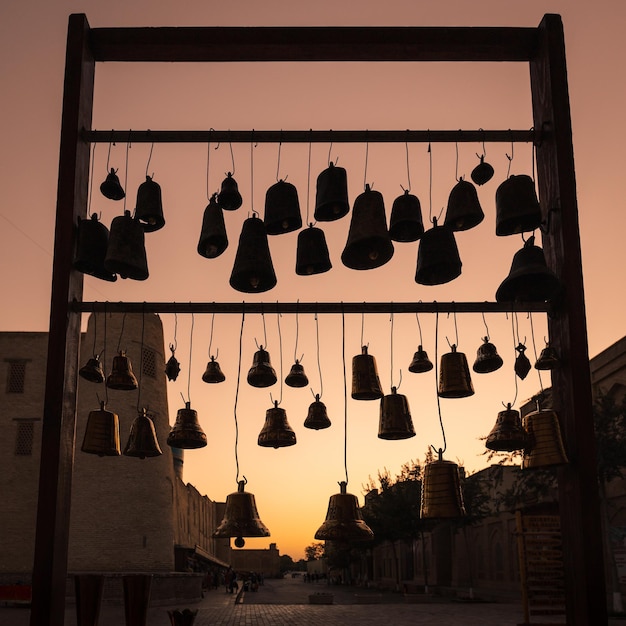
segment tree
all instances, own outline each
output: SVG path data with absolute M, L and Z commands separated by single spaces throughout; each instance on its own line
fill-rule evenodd
M 286 555 L 280 555 L 279 560 L 280 565 L 280 569 L 281 575 L 288 571 L 295 569 L 293 560 L 291 556 L 284 554 Z
M 323 542 L 314 542 L 307 546 L 304 550 L 306 561 L 311 561 L 318 560 L 324 557 L 325 547 Z

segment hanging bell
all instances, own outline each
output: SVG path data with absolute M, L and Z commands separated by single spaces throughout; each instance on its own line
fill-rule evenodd
M 199 423 L 196 411 L 190 408 L 190 402 L 185 402 L 185 408 L 178 410 L 177 417 L 174 425 L 167 438 L 167 444 L 172 447 L 183 449 L 195 449 L 207 446 L 207 438 Z
M 78 226 L 76 237 L 75 253 L 73 260 L 73 268 L 81 272 L 114 283 L 117 279 L 116 274 L 105 269 L 105 260 L 109 239 L 109 231 L 104 224 L 98 221 L 98 215 L 94 212 L 89 220 L 78 218 Z
M 316 198 L 314 216 L 316 221 L 335 221 L 346 215 L 349 211 L 349 205 L 347 183 L 347 174 L 345 169 L 341 167 L 336 167 L 331 161 L 328 168 L 324 170 L 318 175 L 316 185 Z
M 353 357 L 352 364 L 352 387 L 351 398 L 358 400 L 372 400 L 381 399 L 383 395 L 377 370 L 376 361 L 374 356 L 368 354 L 367 346 L 363 346 L 361 354 Z
M 251 386 L 259 388 L 269 387 L 277 382 L 277 378 L 276 373 L 270 362 L 270 355 L 261 345 L 258 351 L 254 354 L 252 366 L 248 372 L 247 377 L 247 381 Z
M 113 358 L 112 370 L 106 381 L 106 386 L 111 389 L 118 390 L 134 390 L 138 388 L 138 382 L 132 370 L 130 359 L 126 355 L 124 351 L 120 351 L 119 355 Z
M 410 194 L 408 188 L 403 194 L 397 197 L 393 202 L 390 220 L 389 231 L 390 238 L 394 241 L 401 242 L 412 242 L 417 240 L 424 234 L 424 229 L 419 199 L 414 195 Z
M 554 299 L 561 289 L 561 284 L 555 273 L 547 267 L 544 254 L 542 249 L 534 245 L 534 236 L 531 236 L 525 243 L 523 248 L 514 255 L 509 275 L 497 289 L 496 298 L 497 302 L 544 302 Z
M 141 223 L 146 232 L 154 232 L 164 227 L 165 223 L 163 213 L 161 187 L 150 177 L 146 175 L 146 181 L 139 186 L 137 194 L 137 199 L 135 213 L 135 219 Z
M 325 521 L 317 530 L 314 537 L 317 540 L 340 542 L 364 542 L 373 540 L 374 536 L 373 532 L 363 519 L 361 511 L 358 505 L 358 500 L 356 496 L 347 493 L 347 482 L 340 481 L 340 492 L 330 497 L 328 508 Z
M 242 548 L 245 544 L 243 537 L 270 537 L 270 532 L 260 519 L 253 494 L 244 491 L 246 480 L 238 481 L 238 491 L 227 495 L 223 519 L 213 534 L 213 538 L 225 538 L 236 537 L 235 545 Z
M 503 359 L 498 355 L 497 350 L 494 344 L 490 343 L 488 337 L 483 338 L 484 343 L 477 348 L 477 355 L 472 370 L 478 373 L 489 373 L 497 370 L 503 366 Z
M 167 362 L 165 366 L 165 371 L 168 381 L 175 381 L 179 374 L 181 369 L 178 361 L 175 357 L 175 351 L 174 347 L 171 343 L 169 347 L 172 353 L 170 358 Z
M 264 221 L 268 235 L 276 235 L 286 233 L 300 229 L 302 225 L 302 221 L 296 186 L 283 180 L 280 180 L 269 188 L 266 193 Z
M 206 383 L 219 383 L 225 381 L 225 376 L 222 371 L 218 362 L 216 361 L 214 356 L 210 356 L 211 360 L 207 364 L 206 369 L 202 376 L 202 380 Z
M 514 349 L 519 353 L 516 357 L 514 366 L 514 370 L 517 376 L 522 380 L 524 380 L 528 374 L 531 368 L 530 362 L 528 358 L 525 354 L 526 347 L 521 343 Z
M 131 427 L 129 438 L 123 453 L 126 456 L 136 457 L 142 459 L 149 457 L 155 457 L 162 454 L 158 441 L 154 424 L 152 419 L 146 414 L 146 410 L 144 407 L 138 414 Z
M 99 456 L 120 456 L 120 448 L 119 421 L 118 415 L 112 412 L 105 410 L 105 402 L 101 401 L 99 410 L 95 410 L 90 412 L 88 417 L 87 424 L 81 450 L 86 453 L 95 454 Z
M 536 230 L 541 224 L 542 218 L 541 208 L 537 197 L 533 180 L 527 175 L 512 175 L 496 189 L 496 236 L 504 236 Z
M 413 359 L 411 363 L 408 368 L 409 371 L 413 373 L 424 373 L 429 371 L 433 369 L 433 363 L 429 359 L 427 353 L 423 349 L 421 344 L 420 344 L 417 351 L 414 354 Z
M 117 216 L 112 220 L 110 234 L 104 264 L 106 270 L 114 274 L 119 274 L 122 279 L 129 278 L 135 280 L 146 280 L 149 275 L 146 256 L 144 228 L 139 222 L 131 217 L 130 211 L 125 211 L 123 216 Z
M 106 198 L 117 201 L 122 200 L 125 196 L 125 192 L 121 185 L 115 169 L 111 168 L 104 182 L 100 186 L 100 191 Z
M 465 354 L 456 351 L 456 345 L 452 344 L 451 352 L 441 355 L 439 378 L 439 384 L 438 395 L 443 398 L 459 398 L 468 397 L 474 394 L 469 368 Z
M 332 266 L 324 233 L 321 229 L 309 224 L 308 228 L 302 230 L 298 233 L 296 263 L 296 275 L 310 275 L 323 273 L 329 271 Z
M 280 447 L 288 447 L 296 444 L 296 437 L 287 420 L 286 410 L 278 407 L 278 401 L 274 401 L 274 407 L 266 410 L 266 419 L 263 427 L 258 436 L 258 445 L 262 447 L 272 447 L 276 449 Z
M 464 506 L 458 465 L 450 461 L 442 460 L 442 452 L 440 449 L 438 460 L 428 463 L 424 469 L 421 498 L 421 519 L 453 519 L 462 517 L 466 515 Z
M 433 227 L 424 233 L 421 237 L 418 252 L 415 282 L 425 285 L 436 285 L 450 282 L 461 274 L 462 265 L 453 231 L 447 226 L 437 226 L 436 218 L 433 218 Z
M 357 270 L 365 270 L 377 268 L 388 262 L 394 254 L 394 249 L 387 227 L 383 197 L 380 192 L 372 190 L 369 185 L 366 185 L 365 191 L 356 198 L 353 209 L 347 243 L 341 255 L 342 262 L 346 267 Z
M 293 364 L 289 373 L 285 379 L 285 384 L 290 387 L 299 388 L 307 386 L 309 382 L 303 367 L 300 362 L 296 358 L 295 364 Z
M 222 182 L 220 191 L 217 198 L 217 201 L 220 207 L 224 210 L 230 211 L 238 209 L 242 204 L 242 198 L 239 192 L 236 180 L 232 177 L 232 173 L 228 172 L 226 177 Z
M 489 449 L 495 451 L 511 452 L 517 450 L 523 450 L 527 443 L 527 436 L 521 422 L 519 412 L 510 408 L 512 404 L 508 403 L 505 411 L 498 412 L 496 423 L 486 439 L 485 446 Z
M 462 231 L 470 229 L 476 226 L 484 220 L 484 213 L 480 205 L 476 189 L 473 184 L 460 178 L 458 182 L 453 188 L 449 196 L 444 225 L 449 227 L 453 231 Z
M 381 401 L 379 417 L 379 428 L 378 437 L 382 439 L 391 440 L 397 440 L 410 438 L 415 436 L 415 431 L 413 425 L 408 403 L 407 396 L 397 393 L 396 387 L 392 387 L 390 395 L 385 395 Z
M 86 364 L 79 369 L 79 375 L 86 380 L 95 383 L 102 383 L 106 379 L 100 363 L 98 355 L 94 355 L 94 357 L 90 358 Z
M 228 244 L 223 212 L 217 201 L 217 194 L 213 194 L 204 212 L 200 237 L 197 249 L 199 255 L 208 258 L 215 258 L 222 254 L 226 249 Z
M 471 173 L 471 177 L 474 183 L 481 186 L 491 180 L 494 174 L 494 168 L 488 163 L 484 161 L 486 155 L 480 155 L 480 163 L 473 169 Z
M 553 370 L 559 366 L 559 359 L 557 354 L 556 349 L 548 345 L 541 351 L 541 352 L 539 357 L 536 362 L 534 366 L 536 370 Z
M 273 288 L 277 282 L 270 254 L 266 230 L 263 221 L 255 215 L 245 220 L 243 224 L 233 268 L 229 282 L 234 289 L 245 293 L 259 293 L 267 291 Z
M 315 396 L 315 401 L 311 403 L 308 409 L 308 413 L 304 423 L 304 427 L 317 430 L 327 428 L 331 426 L 331 422 L 327 414 L 327 409 L 324 403 L 320 401 L 320 397 L 318 393 Z
M 558 415 L 555 411 L 548 409 L 541 409 L 526 415 L 522 421 L 528 438 L 528 442 L 523 454 L 522 469 L 535 469 L 567 464 L 568 460 L 563 443 Z

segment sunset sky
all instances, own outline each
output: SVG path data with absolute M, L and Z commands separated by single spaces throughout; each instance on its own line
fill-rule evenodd
M 622 1 L 443 1 L 426 4 L 406 1 L 227 2 L 55 1 L 4 2 L 0 8 L 0 76 L 2 81 L 0 247 L 4 300 L 0 313 L 0 331 L 47 331 L 48 323 L 65 45 L 68 15 L 85 12 L 91 26 L 538 26 L 544 13 L 560 13 L 564 22 L 573 130 L 590 356 L 624 336 L 624 283 L 626 215 L 624 199 L 626 83 L 623 79 L 626 45 L 622 31 L 626 9 Z M 362 64 L 106 64 L 97 65 L 93 129 L 320 129 L 527 129 L 533 125 L 527 64 Z M 162 188 L 166 227 L 145 237 L 150 279 L 109 283 L 85 277 L 85 301 L 265 302 L 288 301 L 494 301 L 496 288 L 508 274 L 513 254 L 524 244 L 519 237 L 495 237 L 495 189 L 508 175 L 510 144 L 486 144 L 486 159 L 495 169 L 494 179 L 478 190 L 486 219 L 477 228 L 456 234 L 464 270 L 458 280 L 431 288 L 414 283 L 418 244 L 396 243 L 393 259 L 380 269 L 360 272 L 343 267 L 340 257 L 348 233 L 349 217 L 322 225 L 330 248 L 332 271 L 303 278 L 294 273 L 297 232 L 269 238 L 278 284 L 273 290 L 253 297 L 233 290 L 228 283 L 242 223 L 253 208 L 262 215 L 266 189 L 277 181 L 278 145 L 266 144 L 251 145 L 232 144 L 236 176 L 244 201 L 242 208 L 225 216 L 230 247 L 217 260 L 204 259 L 196 250 L 207 193 L 207 144 L 156 144 L 148 168 Z M 239 462 L 271 538 L 246 542 L 252 548 L 276 542 L 281 552 L 298 560 L 325 516 L 328 500 L 344 478 L 344 399 L 341 315 L 319 315 L 320 352 L 323 396 L 333 427 L 319 432 L 302 428 L 312 390 L 275 386 L 261 391 L 244 383 L 257 344 L 267 344 L 275 370 L 284 377 L 300 356 L 314 393 L 320 393 L 315 319 L 310 315 L 299 315 L 297 347 L 295 317 L 269 315 L 245 317 L 239 405 Z M 361 499 L 367 479 L 386 467 L 393 475 L 410 459 L 422 460 L 428 446 L 442 447 L 433 373 L 414 375 L 406 370 L 420 339 L 415 315 L 394 315 L 393 330 L 389 315 L 346 315 L 345 351 L 348 376 L 352 357 L 360 352 L 361 335 L 376 359 L 383 389 L 389 394 L 392 381 L 409 400 L 417 437 L 403 441 L 378 440 L 378 402 L 348 401 L 348 491 Z M 200 381 L 208 360 L 211 315 L 194 319 L 190 396 L 210 445 L 185 455 L 185 478 L 214 501 L 236 490 L 233 411 L 241 318 L 236 315 L 216 315 L 212 347 L 228 380 L 219 386 Z M 513 368 L 515 339 L 510 315 L 485 315 L 490 337 L 506 363 L 495 374 L 473 375 L 474 397 L 441 402 L 447 445 L 445 457 L 475 471 L 485 466 L 481 438 L 488 434 L 504 402 L 520 403 L 551 382 L 534 371 L 516 386 Z M 468 179 L 482 145 L 458 144 L 458 172 L 454 144 L 432 145 L 432 190 L 429 185 L 429 156 L 425 143 L 408 145 L 411 190 L 421 201 L 424 222 L 441 211 L 458 176 Z M 408 184 L 405 144 L 370 144 L 365 173 L 365 145 L 335 143 L 330 158 L 347 169 L 351 203 L 368 183 L 383 194 L 388 217 L 394 200 Z M 282 144 L 278 176 L 297 186 L 303 218 L 313 214 L 316 176 L 328 166 L 329 145 L 312 144 L 309 197 L 307 201 L 308 144 Z M 439 355 L 456 341 L 471 365 L 486 330 L 481 314 L 448 316 L 439 315 Z M 280 450 L 259 448 L 255 442 L 273 400 L 280 400 L 299 443 Z M 177 356 L 184 370 L 168 388 L 171 422 L 187 396 L 191 317 L 177 316 Z M 93 196 L 89 206 L 107 225 L 123 211 L 122 203 L 105 199 L 97 189 L 106 176 L 107 144 L 95 148 Z M 134 143 L 128 151 L 127 209 L 133 210 L 138 186 L 145 178 L 151 145 Z M 518 315 L 519 338 L 526 343 L 530 359 L 544 347 L 545 316 Z M 215 192 L 232 164 L 228 144 L 209 150 L 208 189 Z M 510 174 L 532 174 L 532 147 L 515 144 Z M 435 359 L 435 315 L 420 314 L 424 348 Z M 110 162 L 124 183 L 126 144 L 111 147 Z M 175 316 L 162 314 L 166 344 L 174 341 Z

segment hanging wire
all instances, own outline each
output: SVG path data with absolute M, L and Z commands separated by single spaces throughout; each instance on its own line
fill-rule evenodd
M 113 135 L 114 129 L 112 129 L 111 132 L 111 137 L 108 146 L 106 169 L 107 175 L 108 175 L 110 171 L 109 166 L 110 166 L 110 162 L 111 146 L 116 144 L 113 141 L 112 137 Z
M 106 348 L 107 344 L 107 303 L 105 300 L 104 307 L 104 338 L 102 367 L 103 371 L 106 377 L 106 360 L 107 352 Z M 105 404 L 109 403 L 108 402 L 108 387 L 105 379 Z
M 177 317 L 177 313 L 174 313 L 175 328 L 174 329 L 174 340 L 173 344 L 170 344 L 170 349 L 174 352 L 176 351 L 177 347 L 177 323 L 178 325 Z
M 152 141 L 150 149 L 149 156 L 146 166 L 146 177 L 148 177 L 149 166 L 150 164 L 153 152 L 154 145 L 154 141 Z M 150 129 L 148 129 L 148 134 L 150 133 Z M 152 177 L 155 176 L 153 172 Z
M 296 324 L 295 342 L 294 351 L 294 361 L 297 361 L 297 353 L 299 333 L 299 311 L 298 313 L 299 298 L 296 302 L 295 322 Z
M 364 309 L 361 313 L 361 337 L 360 346 L 363 347 L 364 345 Z
M 459 343 L 458 334 L 458 328 L 457 324 L 456 311 L 452 311 L 454 323 L 455 331 L 455 343 L 451 345 L 449 340 L 446 335 L 446 339 L 451 349 L 453 345 L 458 347 Z M 448 313 L 448 318 L 450 314 L 451 313 Z
M 130 134 L 132 130 L 129 130 L 128 140 L 126 144 L 126 153 L 125 166 L 124 185 L 124 189 L 127 190 L 128 188 L 128 178 L 129 156 L 129 151 L 131 147 Z M 123 209 L 125 215 L 126 209 L 126 205 L 127 193 L 125 192 L 123 200 Z
M 234 452 L 236 467 L 236 483 L 239 484 L 239 475 L 240 471 L 239 467 L 238 450 L 238 443 L 239 433 L 237 413 L 238 402 L 240 386 L 242 357 L 242 343 L 245 318 L 245 308 L 242 312 L 242 317 L 240 329 L 237 375 L 234 406 L 235 436 Z
M 307 179 L 307 185 L 306 208 L 306 223 L 310 224 L 309 218 L 310 212 L 309 206 L 310 204 L 309 200 L 310 194 L 310 185 L 311 163 L 312 142 L 310 138 L 308 149 L 308 156 Z M 310 129 L 310 133 L 312 134 L 312 129 Z
M 407 182 L 408 186 L 406 190 L 404 190 L 410 192 L 411 190 L 410 170 L 409 157 L 409 151 L 408 140 L 405 140 L 406 165 L 407 171 Z M 407 133 L 409 132 L 407 128 Z
M 346 365 L 345 336 L 346 335 L 345 328 L 345 316 L 342 301 L 342 309 L 341 313 L 342 319 L 342 359 L 343 371 L 344 393 L 344 466 L 346 485 L 348 484 L 349 480 L 348 476 L 347 457 L 347 427 L 348 419 L 347 388 Z
M 535 168 L 536 164 L 535 163 L 535 153 L 536 147 L 534 141 L 531 145 L 531 167 L 533 184 L 535 181 Z M 535 128 L 531 128 L 532 131 Z
M 510 175 L 511 163 L 514 158 L 514 142 L 511 138 L 511 154 L 505 153 L 508 160 L 507 176 L 507 180 L 508 179 Z M 510 130 L 509 128 L 509 132 L 511 132 Z
M 139 377 L 138 384 L 137 407 L 137 412 L 140 412 L 141 403 L 142 381 L 143 369 L 144 347 L 144 340 L 145 318 L 145 301 L 142 307 L 141 339 L 140 350 L 140 358 Z
M 209 345 L 208 349 L 209 357 L 211 357 L 211 350 L 213 338 L 214 325 L 215 313 L 213 313 L 212 316 L 211 323 L 210 338 Z
M 439 314 L 437 310 L 436 315 L 435 342 L 435 380 L 437 404 L 438 413 L 443 440 L 443 448 L 436 448 L 431 443 L 431 448 L 440 456 L 447 450 L 447 444 L 441 409 L 440 398 L 438 390 L 438 382 L 439 378 L 438 371 L 438 336 Z
M 280 138 L 278 146 L 277 171 L 276 169 L 276 182 L 280 181 L 279 180 L 280 164 L 281 155 L 282 143 L 282 130 L 281 128 L 280 134 Z
M 430 140 L 429 140 L 427 149 L 429 156 L 429 220 L 432 224 L 433 219 L 432 216 L 432 201 L 433 179 L 433 170 L 432 149 Z
M 317 310 L 314 317 L 316 328 L 316 349 L 318 370 L 320 383 L 320 391 L 319 396 L 321 400 L 323 393 L 323 386 L 321 365 L 320 358 L 320 349 L 319 328 L 319 324 Z
M 516 341 L 515 316 L 512 312 L 511 318 L 512 330 L 513 339 L 514 355 L 517 351 L 517 348 L 519 344 L 519 339 L 518 335 Z M 513 407 L 516 403 L 518 392 L 518 380 L 517 373 L 513 369 L 514 375 L 514 381 L 515 393 L 513 401 L 511 404 Z
M 485 327 L 486 331 L 486 340 L 489 341 L 490 339 L 490 335 L 487 323 L 486 322 L 484 311 L 482 312 L 481 312 L 483 323 Z
M 264 336 L 264 345 L 267 350 L 268 345 L 267 340 L 267 335 L 265 319 L 264 312 L 262 309 L 261 313 L 263 326 Z
M 211 128 L 209 130 L 209 139 L 207 143 L 207 153 L 206 176 L 206 192 L 207 200 L 210 201 L 211 196 L 209 182 L 209 173 L 210 169 L 209 167 L 210 163 L 211 141 L 212 134 L 215 129 Z
M 535 339 L 533 321 L 531 312 L 529 312 L 530 325 L 531 329 L 531 335 L 535 360 L 536 363 L 538 359 L 536 344 Z M 540 387 L 542 396 L 543 396 L 544 390 L 542 381 L 541 372 L 538 368 L 537 370 Z
M 328 158 L 328 160 L 327 158 L 329 165 L 331 162 L 331 153 L 333 145 L 333 142 L 331 138 L 329 145 Z M 329 135 L 330 137 L 332 133 L 332 129 L 330 129 L 329 131 Z
M 251 132 L 250 153 L 250 169 L 251 191 L 251 209 L 252 213 L 258 217 L 258 213 L 254 210 L 254 160 L 253 151 L 255 146 L 254 141 L 254 128 Z
M 191 403 L 190 392 L 191 377 L 192 357 L 193 333 L 194 331 L 194 323 L 195 321 L 194 314 L 192 311 L 191 316 L 190 343 L 189 350 L 189 364 L 188 379 L 187 392 L 188 390 L 187 402 Z
M 283 368 L 282 345 L 282 337 L 280 321 L 282 315 L 279 311 L 277 314 L 277 323 L 279 342 L 279 357 L 280 379 L 280 397 L 278 402 L 279 406 L 282 402 L 283 394 Z
M 234 176 L 235 174 L 235 165 L 233 149 L 231 138 L 231 133 L 229 128 L 228 132 L 229 140 L 229 147 L 230 151 L 232 168 L 231 175 Z
M 393 365 L 394 347 L 393 343 L 394 331 L 394 320 L 393 303 L 391 304 L 390 321 L 390 386 L 392 390 L 394 386 L 393 377 Z
M 418 313 L 416 311 L 416 319 L 418 327 L 419 335 L 420 338 L 419 345 L 423 345 L 423 342 L 421 325 Z
M 93 309 L 92 313 L 94 321 L 94 336 L 92 349 L 92 353 L 95 359 L 96 357 L 96 349 L 97 327 L 97 314 L 95 311 L 95 303 Z
M 483 153 L 481 158 L 481 155 L 476 154 L 477 157 L 484 159 L 486 156 L 486 149 L 484 135 L 484 129 L 480 128 L 479 131 L 481 131 L 482 135 L 482 151 Z
M 120 352 L 121 342 L 123 334 L 126 316 L 126 312 L 125 311 L 122 318 L 122 322 L 120 334 L 118 340 L 117 351 L 118 355 Z
M 458 142 L 455 142 L 455 179 L 458 183 L 459 182 L 458 171 L 459 157 L 459 153 Z
M 364 177 L 364 189 L 368 188 L 367 187 L 367 174 L 368 160 L 369 144 L 369 140 L 367 139 L 366 140 L 365 155 Z M 366 129 L 366 139 L 368 132 Z
M 93 193 L 93 188 L 94 166 L 95 160 L 94 162 L 96 143 L 94 143 L 92 148 L 91 159 L 91 167 L 89 185 L 89 195 L 87 215 L 90 216 L 91 209 L 91 205 Z

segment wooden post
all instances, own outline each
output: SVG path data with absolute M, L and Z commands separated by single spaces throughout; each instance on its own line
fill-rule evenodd
M 74 455 L 77 375 L 80 338 L 80 315 L 71 311 L 69 305 L 73 299 L 82 300 L 82 275 L 72 270 L 74 231 L 78 216 L 85 217 L 88 197 L 89 145 L 81 137 L 81 129 L 91 129 L 94 75 L 94 62 L 89 47 L 89 25 L 84 15 L 72 15 L 69 20 L 61 134 L 50 320 L 43 422 L 33 580 L 31 626 L 61 626 L 64 622 L 72 475 Z
M 564 556 L 567 619 L 568 625 L 607 624 L 607 616 L 592 406 L 591 385 L 587 340 L 571 125 L 562 21 L 558 15 L 545 15 L 539 27 L 538 48 L 530 66 L 534 121 L 535 127 L 550 130 L 549 138 L 537 146 L 539 196 L 545 217 L 550 219 L 549 232 L 542 237 L 547 263 L 559 276 L 564 286 L 563 303 L 549 320 L 550 343 L 560 355 L 562 366 L 551 373 L 554 408 L 559 414 L 570 463 L 559 471 L 559 497 Z

